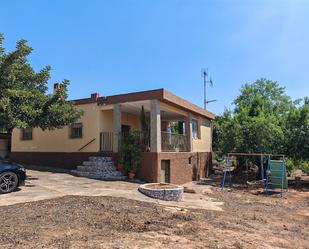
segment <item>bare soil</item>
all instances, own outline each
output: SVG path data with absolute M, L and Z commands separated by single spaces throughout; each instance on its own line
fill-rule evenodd
M 180 209 L 176 207 L 166 207 L 151 203 L 130 200 L 125 198 L 68 196 L 49 200 L 0 207 L 0 248 L 122 248 L 238 248 L 309 248 L 309 192 L 291 189 L 283 199 L 277 196 L 264 197 L 259 191 L 253 190 L 222 191 L 216 187 L 212 187 L 204 194 L 224 202 L 223 212 L 215 211 Z

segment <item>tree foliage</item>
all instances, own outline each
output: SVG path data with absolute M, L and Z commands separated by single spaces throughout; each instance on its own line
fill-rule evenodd
M 287 116 L 284 126 L 285 142 L 286 148 L 286 152 L 292 159 L 297 160 L 309 160 L 309 98 L 305 97 L 301 102 L 304 104 L 295 106 Z
M 297 103 L 300 101 L 292 102 L 290 97 L 285 94 L 285 89 L 276 82 L 265 79 L 260 79 L 251 84 L 245 84 L 242 88 L 240 94 L 234 101 L 235 108 L 232 110 L 225 110 L 222 116 L 217 117 L 214 127 L 214 142 L 216 149 L 225 153 L 233 151 L 251 153 L 255 152 L 264 153 L 284 153 L 294 158 L 303 159 L 308 158 L 309 148 L 309 131 L 308 127 L 309 121 L 309 115 L 308 98 L 304 98 L 304 104 L 298 108 Z
M 4 37 L 0 32 L 0 128 L 10 132 L 15 128 L 38 127 L 45 129 L 49 129 L 60 128 L 76 121 L 83 114 L 75 108 L 73 103 L 67 101 L 67 88 L 69 84 L 68 80 L 63 81 L 60 89 L 53 95 L 47 93 L 48 88 L 47 83 L 50 78 L 51 67 L 47 66 L 36 73 L 27 58 L 31 53 L 33 49 L 28 45 L 26 40 L 19 40 L 14 51 L 6 53 L 3 44 Z

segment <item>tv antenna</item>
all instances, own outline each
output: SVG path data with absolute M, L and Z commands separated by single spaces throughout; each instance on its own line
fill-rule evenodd
M 207 104 L 213 102 L 218 101 L 216 100 L 207 100 L 206 93 L 206 85 L 209 84 L 212 88 L 213 84 L 213 81 L 211 76 L 208 75 L 208 68 L 204 69 L 201 70 L 204 84 L 204 108 L 206 111 Z M 207 77 L 209 76 L 209 78 Z

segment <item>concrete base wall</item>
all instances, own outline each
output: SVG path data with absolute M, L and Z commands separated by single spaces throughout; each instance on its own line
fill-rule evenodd
M 161 160 L 170 160 L 170 182 L 176 184 L 182 184 L 194 180 L 198 180 L 202 177 L 208 176 L 211 160 L 211 153 L 209 152 L 142 152 L 142 158 L 141 169 L 137 174 L 137 178 L 149 182 L 160 182 Z M 69 169 L 73 169 L 77 166 L 82 164 L 82 162 L 87 160 L 91 156 L 112 156 L 116 162 L 117 160 L 117 153 L 93 152 L 64 153 L 60 152 L 12 152 L 10 156 L 13 161 L 24 164 L 54 167 Z
M 60 152 L 11 152 L 10 157 L 14 161 L 22 164 L 37 165 L 42 166 L 55 167 L 67 169 L 75 169 L 77 165 L 81 165 L 83 161 L 87 161 L 90 156 L 110 156 L 117 160 L 117 153 L 85 152 L 64 153 Z

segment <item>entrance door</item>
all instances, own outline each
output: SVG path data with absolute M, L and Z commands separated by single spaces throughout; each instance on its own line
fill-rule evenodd
M 160 181 L 160 182 L 165 183 L 169 183 L 170 181 L 170 160 L 162 160 L 161 163 Z
M 129 125 L 122 125 L 121 128 L 122 133 L 129 133 L 131 128 Z

